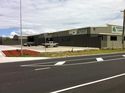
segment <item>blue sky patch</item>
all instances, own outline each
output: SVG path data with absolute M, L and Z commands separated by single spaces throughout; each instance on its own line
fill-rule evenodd
M 17 32 L 18 30 L 18 28 L 9 28 L 5 29 L 0 29 L 0 36 L 4 36 L 2 35 L 6 36 L 8 36 L 12 33 L 10 32 Z

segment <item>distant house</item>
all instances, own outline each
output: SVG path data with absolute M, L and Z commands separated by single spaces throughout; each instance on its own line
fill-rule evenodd
M 21 36 L 15 35 L 13 37 L 14 42 L 15 41 L 17 41 L 17 44 L 20 44 L 21 40 Z M 23 43 L 27 42 L 27 37 L 29 36 L 22 36 L 22 39 Z
M 19 36 L 18 35 L 14 35 L 13 37 L 13 41 L 14 40 L 18 41 L 19 40 Z
M 21 43 L 21 37 L 17 35 L 14 35 L 13 38 L 6 37 L 6 38 L 1 39 L 1 41 L 2 43 L 0 44 L 5 45 L 20 45 Z M 27 42 L 27 36 L 24 36 L 22 37 L 23 43 Z

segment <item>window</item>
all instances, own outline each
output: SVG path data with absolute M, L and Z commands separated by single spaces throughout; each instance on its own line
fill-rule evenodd
M 94 26 L 93 30 L 95 31 L 96 29 Z
M 101 40 L 104 40 L 104 38 L 105 37 L 101 36 Z
M 110 39 L 112 41 L 117 41 L 117 36 L 111 36 Z

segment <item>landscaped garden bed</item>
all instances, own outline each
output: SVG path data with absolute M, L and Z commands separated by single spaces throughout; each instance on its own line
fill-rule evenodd
M 5 55 L 7 57 L 17 57 L 24 56 L 28 56 L 35 57 L 33 56 L 37 57 L 35 56 L 40 56 L 40 52 L 33 51 L 31 50 L 27 50 L 26 49 L 22 50 L 22 52 L 23 54 L 21 56 L 21 50 L 6 50 L 2 51 Z

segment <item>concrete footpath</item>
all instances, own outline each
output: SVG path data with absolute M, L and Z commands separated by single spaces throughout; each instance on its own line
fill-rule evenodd
M 4 63 L 15 62 L 27 61 L 34 60 L 39 60 L 48 59 L 50 58 L 44 57 L 0 57 L 0 63 Z

